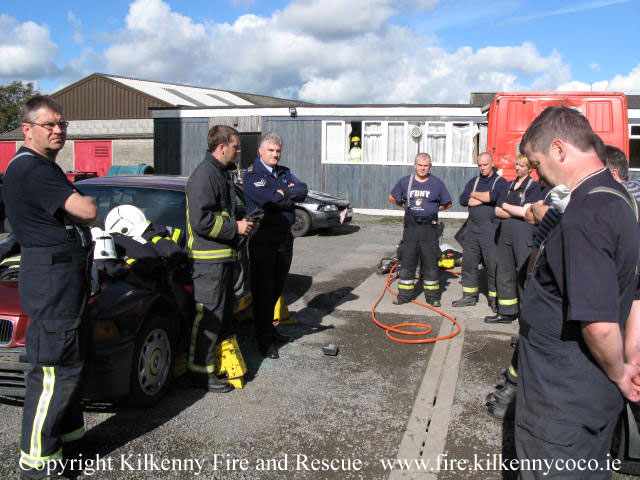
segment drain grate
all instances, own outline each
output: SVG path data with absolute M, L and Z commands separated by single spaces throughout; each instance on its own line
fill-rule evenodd
M 418 466 L 437 466 L 437 456 L 443 452 L 450 421 L 463 346 L 465 329 L 463 328 L 461 334 L 450 340 L 437 342 L 432 353 L 421 384 L 404 434 L 398 449 L 397 460 L 409 460 L 412 467 L 408 470 L 401 471 L 397 470 L 390 472 L 389 480 L 406 479 L 418 479 L 422 480 L 435 479 L 437 472 L 436 468 L 427 467 L 426 471 Z M 449 322 L 442 322 L 438 336 L 448 335 L 454 327 Z

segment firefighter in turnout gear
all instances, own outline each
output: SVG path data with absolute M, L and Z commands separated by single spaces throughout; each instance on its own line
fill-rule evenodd
M 467 183 L 460 197 L 460 205 L 469 207 L 469 215 L 463 244 L 462 279 L 462 285 L 463 297 L 452 302 L 453 307 L 473 306 L 477 303 L 479 295 L 479 276 L 478 265 L 482 259 L 487 276 L 489 304 L 494 311 L 496 307 L 496 248 L 495 237 L 498 221 L 495 215 L 495 207 L 496 201 L 507 188 L 507 181 L 498 174 L 490 154 L 485 152 L 479 155 L 477 162 L 480 175 Z
M 414 165 L 414 173 L 399 180 L 388 197 L 390 202 L 405 209 L 403 237 L 400 257 L 401 263 L 398 286 L 398 296 L 393 302 L 397 304 L 407 303 L 414 298 L 414 279 L 417 266 L 421 261 L 423 268 L 423 288 L 427 302 L 436 307 L 440 307 L 440 292 L 438 262 L 440 255 L 438 240 L 438 212 L 446 210 L 452 206 L 450 194 L 442 181 L 430 173 L 431 159 L 427 153 L 419 153 L 416 157 Z
M 4 186 L 4 194 L 7 212 L 15 236 L 21 246 L 21 261 L 19 279 L 20 304 L 31 319 L 26 334 L 27 359 L 33 368 L 27 373 L 22 430 L 20 465 L 22 478 L 33 479 L 60 477 L 64 443 L 81 439 L 85 433 L 81 403 L 81 386 L 86 354 L 90 341 L 90 333 L 83 319 L 88 295 L 88 257 L 91 247 L 91 234 L 87 227 L 96 220 L 97 210 L 94 200 L 77 192 L 55 161 L 66 140 L 67 123 L 64 119 L 62 107 L 48 97 L 38 96 L 28 100 L 22 111 L 22 131 L 24 135 L 24 146 L 20 148 L 7 168 Z
M 351 138 L 351 146 L 350 150 L 348 154 L 348 162 L 361 162 L 363 153 L 361 146 L 361 140 L 359 136 L 355 136 Z
M 196 312 L 188 355 L 188 370 L 198 383 L 212 392 L 222 393 L 234 389 L 229 383 L 221 381 L 216 374 L 215 348 L 219 338 L 228 331 L 233 315 L 233 274 L 239 236 L 248 235 L 254 224 L 246 220 L 236 220 L 236 204 L 235 189 L 230 172 L 235 169 L 240 147 L 239 133 L 234 128 L 217 125 L 208 132 L 208 150 L 202 161 L 191 174 L 186 185 L 187 207 L 187 253 L 193 265 L 193 277 Z
M 522 297 L 522 287 L 518 286 L 518 273 L 528 260 L 532 247 L 534 227 L 524 220 L 525 212 L 531 205 L 542 198 L 542 191 L 539 183 L 530 177 L 531 166 L 525 155 L 518 155 L 515 165 L 517 178 L 510 183 L 506 192 L 498 200 L 495 210 L 496 216 L 502 219 L 498 230 L 496 279 L 497 285 L 497 314 L 483 319 L 487 323 L 510 323 L 517 319 L 519 309 L 519 301 Z

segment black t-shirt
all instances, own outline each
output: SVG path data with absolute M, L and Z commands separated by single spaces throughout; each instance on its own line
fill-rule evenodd
M 59 166 L 45 157 L 26 147 L 22 147 L 18 151 L 15 158 L 6 169 L 3 192 L 6 212 L 17 240 L 24 247 L 41 247 L 59 245 L 68 242 L 64 219 L 66 213 L 62 207 L 65 201 L 75 190 Z
M 624 195 L 628 195 L 624 187 L 615 181 L 606 168 L 587 178 L 572 191 L 570 201 L 558 226 L 551 231 L 545 243 L 544 252 L 536 272 L 536 278 L 544 289 L 557 297 L 563 298 L 566 310 L 566 321 L 607 322 L 618 322 L 620 316 L 618 298 L 633 279 L 638 255 L 638 226 L 631 208 L 622 198 L 610 193 L 589 193 L 593 188 L 603 186 L 615 189 Z
M 534 203 L 542 199 L 541 188 L 539 183 L 534 180 L 528 175 L 521 183 L 519 187 L 516 188 L 517 179 L 510 182 L 508 188 L 505 190 L 500 190 L 496 201 L 496 205 L 499 206 L 506 202 L 512 205 L 521 206 L 528 203 Z

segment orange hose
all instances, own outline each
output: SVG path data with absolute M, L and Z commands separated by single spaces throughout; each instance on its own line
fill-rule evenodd
M 403 323 L 392 326 L 385 325 L 378 321 L 374 311 L 388 290 L 392 295 L 397 296 L 397 292 L 392 291 L 389 285 L 399 276 L 393 273 L 397 266 L 397 262 L 391 269 L 387 276 L 385 287 L 378 299 L 373 306 L 371 310 L 371 316 L 375 324 L 384 329 L 385 329 L 387 337 L 394 341 L 401 343 L 410 343 L 414 344 L 429 343 L 452 338 L 459 334 L 463 330 L 455 318 L 429 305 L 413 300 L 410 302 L 425 308 L 427 308 L 452 321 L 456 325 L 457 329 L 454 333 L 440 337 L 414 340 L 395 337 L 391 333 L 410 336 L 423 336 L 432 333 L 432 326 L 422 323 Z M 425 330 L 420 331 L 413 331 L 403 330 L 402 327 L 417 327 Z M 447 272 L 455 274 L 455 272 Z

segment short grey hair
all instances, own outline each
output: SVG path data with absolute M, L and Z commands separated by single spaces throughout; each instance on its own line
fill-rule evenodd
M 427 153 L 421 152 L 416 155 L 414 162 L 415 163 L 421 158 L 425 158 L 429 160 L 429 161 L 431 165 L 432 161 L 431 156 Z
M 480 153 L 477 158 L 479 159 L 480 157 L 484 156 L 488 157 L 490 162 L 493 162 L 493 158 L 492 154 L 486 151 Z
M 32 123 L 36 121 L 38 111 L 43 108 L 48 109 L 62 116 L 64 115 L 63 107 L 49 96 L 43 95 L 38 95 L 31 98 L 22 106 L 20 114 L 22 123 Z
M 276 145 L 282 146 L 282 137 L 277 134 L 273 132 L 266 132 L 262 137 L 260 145 L 262 148 L 267 142 L 271 144 Z

